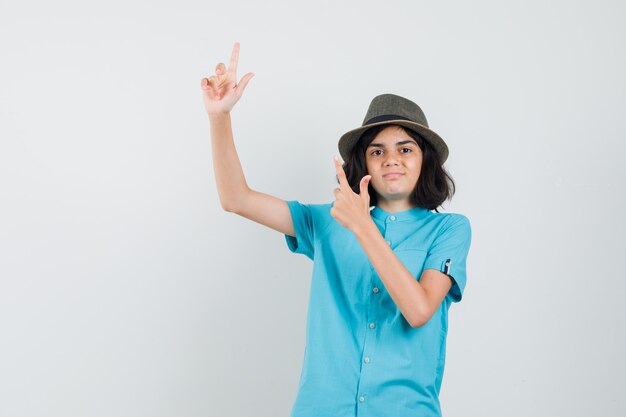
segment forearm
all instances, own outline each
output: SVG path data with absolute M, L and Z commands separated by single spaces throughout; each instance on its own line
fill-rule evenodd
M 226 113 L 217 115 L 209 115 L 212 149 L 213 165 L 217 188 L 221 204 L 224 209 L 228 211 L 234 211 L 238 205 L 238 202 L 247 195 L 250 190 L 247 184 L 234 142 L 230 114 Z
M 405 318 L 412 327 L 418 327 L 422 325 L 427 312 L 427 295 L 425 290 L 415 278 L 399 260 L 385 240 L 372 220 L 353 232 L 379 276 L 383 282 L 385 287 Z

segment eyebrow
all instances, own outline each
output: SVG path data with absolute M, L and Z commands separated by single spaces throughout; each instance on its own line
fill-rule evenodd
M 410 140 L 406 140 L 404 141 L 400 141 L 396 143 L 396 146 L 399 146 L 408 144 L 412 144 L 417 146 L 417 143 L 414 141 Z M 378 143 L 369 143 L 371 144 L 367 147 L 376 147 L 383 148 L 385 147 L 384 144 Z

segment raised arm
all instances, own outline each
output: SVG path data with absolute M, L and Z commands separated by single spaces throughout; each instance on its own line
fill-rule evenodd
M 234 142 L 232 130 L 230 112 L 242 95 L 248 83 L 255 74 L 247 72 L 237 84 L 237 77 L 236 73 L 240 46 L 235 42 L 228 69 L 222 62 L 216 66 L 215 75 L 202 79 L 201 83 L 205 107 L 210 122 L 210 126 L 214 172 L 221 205 L 224 210 L 235 213 L 287 235 L 295 236 L 293 223 L 288 205 L 284 200 L 250 189 L 247 184 Z

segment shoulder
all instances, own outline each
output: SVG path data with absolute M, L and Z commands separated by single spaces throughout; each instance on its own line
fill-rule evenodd
M 312 224 L 319 228 L 328 224 L 333 219 L 330 213 L 332 203 L 315 204 L 303 203 L 297 200 L 289 200 L 287 203 L 294 218 L 298 218 L 307 219 L 312 222 Z
M 297 200 L 288 200 L 287 203 L 291 210 L 294 211 L 304 212 L 311 215 L 313 217 L 322 217 L 326 215 L 330 217 L 330 210 L 332 206 L 332 203 L 319 204 L 303 203 Z
M 286 200 L 287 204 L 291 207 L 297 207 L 304 208 L 310 211 L 314 211 L 319 212 L 329 211 L 332 206 L 332 203 L 315 204 L 313 203 L 304 203 L 298 200 Z
M 315 220 L 319 229 L 327 229 L 329 225 L 335 222 L 335 220 L 330 213 L 332 207 L 332 203 L 325 203 L 321 204 L 309 204 L 308 206 L 310 210 L 312 216 Z
M 431 217 L 436 225 L 434 230 L 437 230 L 437 235 L 440 236 L 460 235 L 471 236 L 471 224 L 469 218 L 465 215 L 458 213 L 431 213 Z
M 470 225 L 470 221 L 468 217 L 462 214 L 458 213 L 445 213 L 448 218 L 448 223 L 452 224 L 453 225 L 464 225 L 469 227 Z
M 332 207 L 333 203 L 322 203 L 320 204 L 308 204 L 311 210 L 316 212 L 325 214 L 327 213 L 329 214 Z
M 338 225 L 336 221 L 330 213 L 332 207 L 332 203 L 313 204 L 304 204 L 294 200 L 288 202 L 296 228 L 303 228 L 309 231 L 314 240 L 319 240 L 326 236 L 328 232 Z
M 431 218 L 436 220 L 443 225 L 457 225 L 461 224 L 470 225 L 470 221 L 468 217 L 463 214 L 457 213 L 442 213 L 430 212 Z

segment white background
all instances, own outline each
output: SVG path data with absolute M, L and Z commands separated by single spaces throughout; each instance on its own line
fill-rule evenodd
M 221 60 L 227 64 L 234 41 L 241 41 L 239 74 L 256 73 L 232 115 L 237 147 L 250 187 L 282 198 L 317 204 L 333 201 L 335 144 L 342 133 L 360 125 L 372 96 L 389 92 L 412 98 L 424 109 L 431 127 L 447 141 L 451 152 L 446 165 L 457 183 L 458 193 L 444 211 L 464 213 L 472 223 L 473 235 L 464 300 L 451 308 L 446 369 L 440 398 L 444 416 L 625 416 L 624 377 L 626 370 L 624 283 L 626 92 L 626 6 L 620 1 L 390 1 L 124 2 L 1 1 L 0 8 L 0 413 L 3 417 L 144 416 L 288 416 L 295 395 L 302 361 L 311 264 L 304 256 L 291 254 L 280 234 L 221 210 L 213 178 L 208 121 L 202 103 L 200 82 Z

